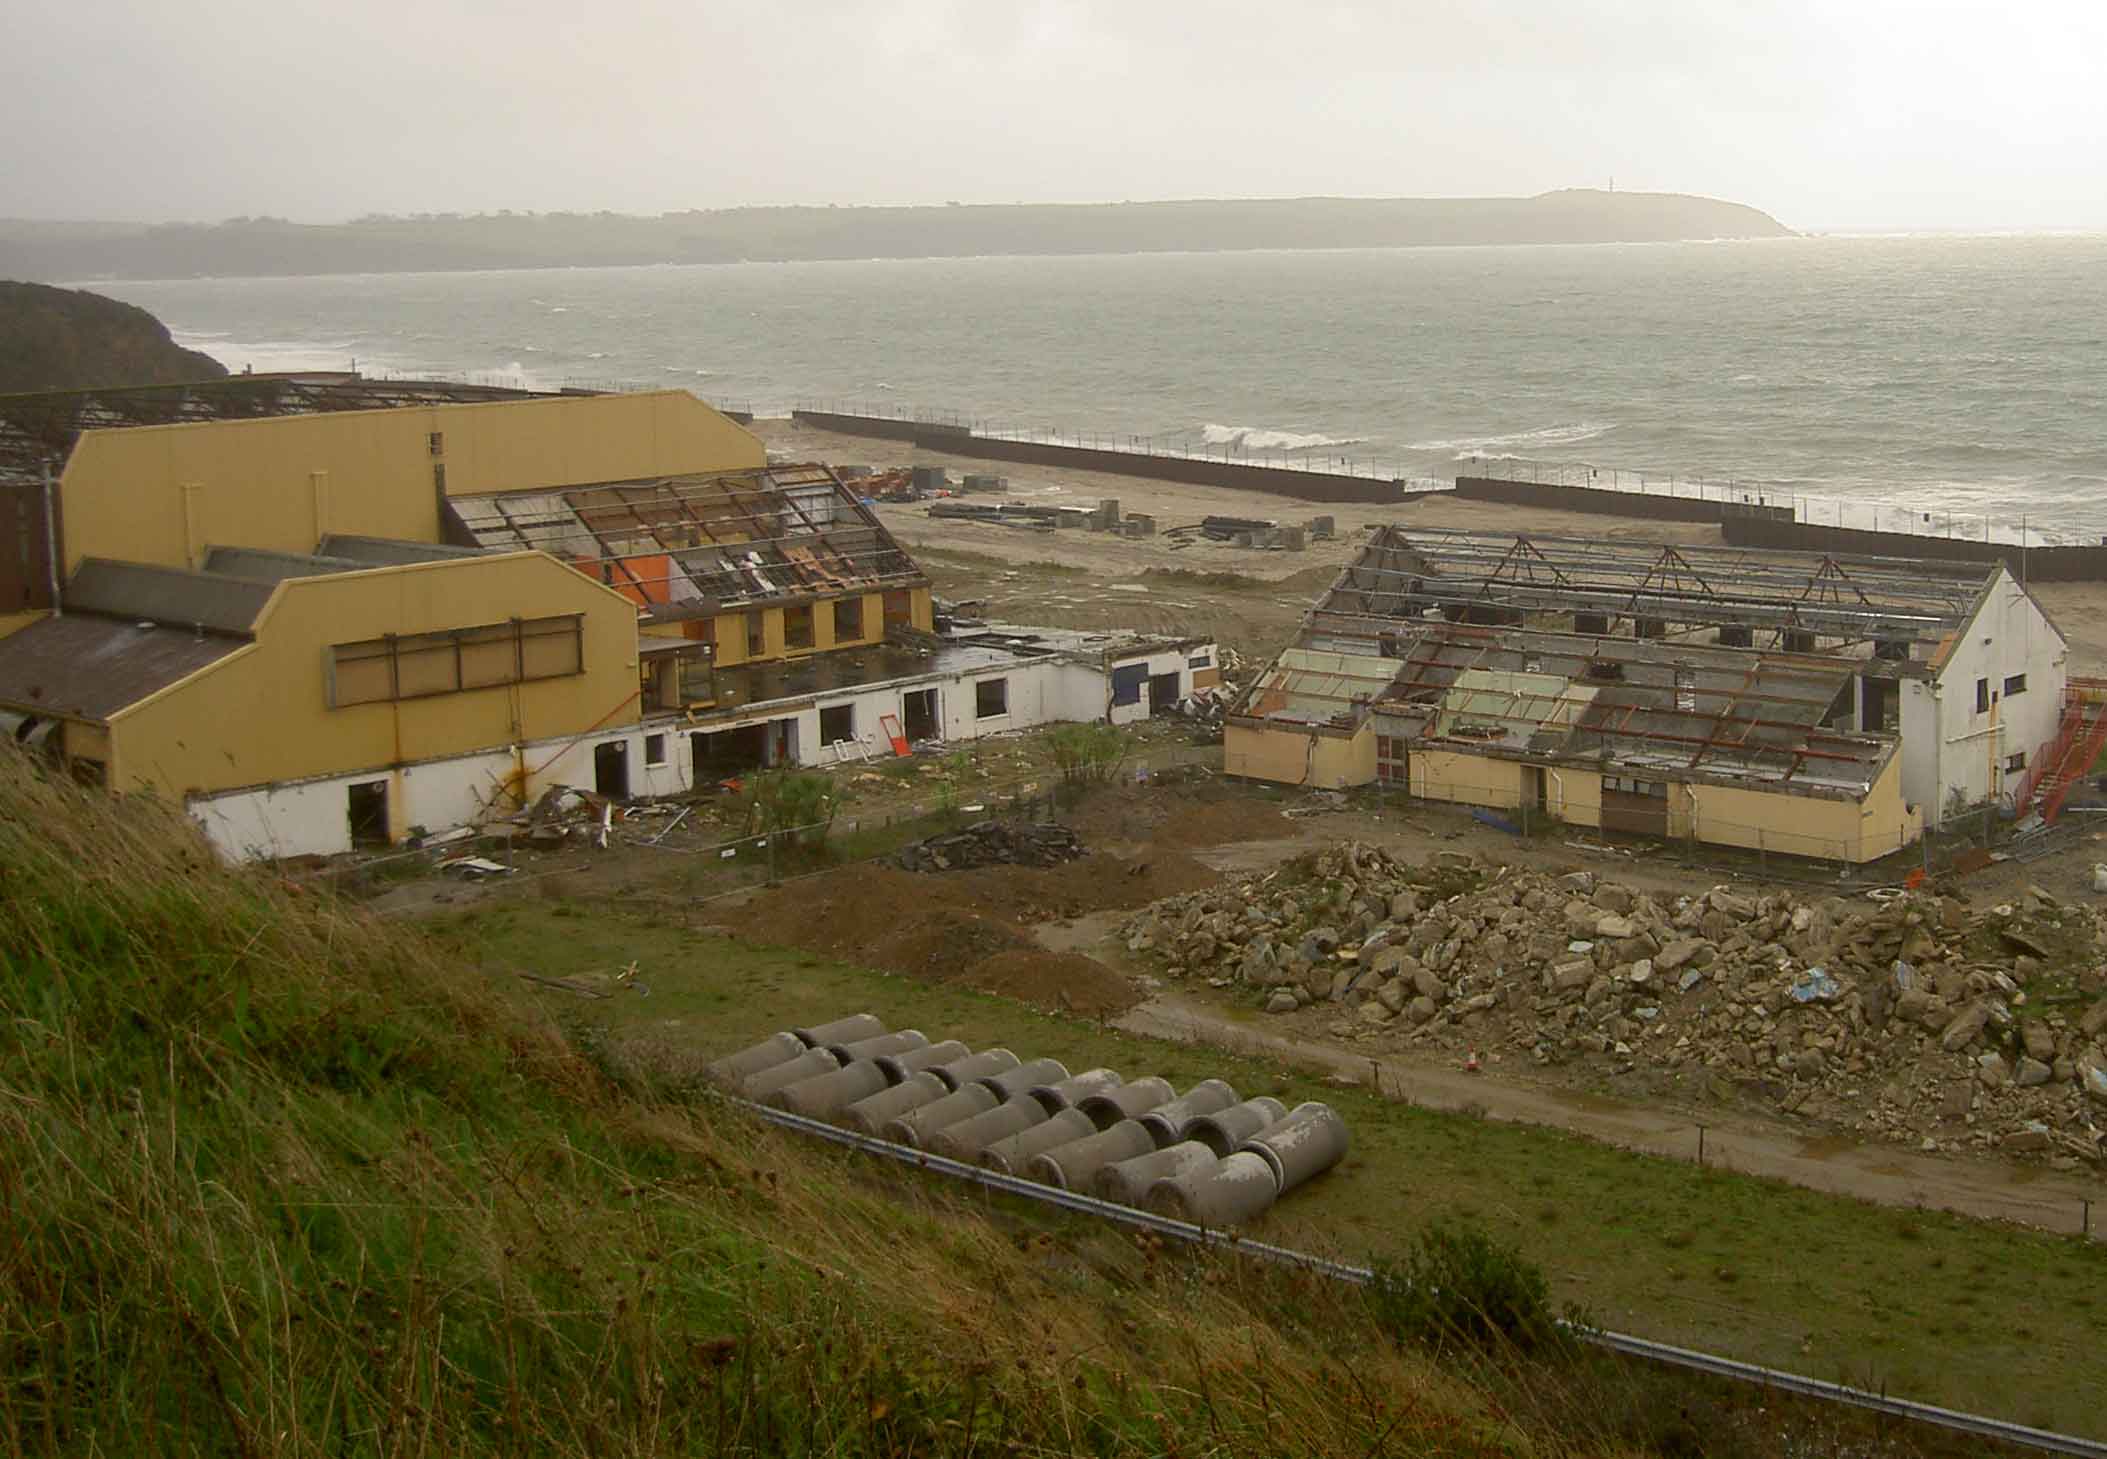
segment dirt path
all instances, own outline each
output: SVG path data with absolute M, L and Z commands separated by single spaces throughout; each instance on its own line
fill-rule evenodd
M 1172 993 L 1161 993 L 1114 1021 L 1114 1027 L 1139 1035 L 1281 1057 L 1365 1085 L 1374 1081 L 1381 1093 L 1422 1107 L 1567 1130 L 1618 1148 L 1694 1161 L 1702 1122 L 1706 1163 L 1881 1204 L 1941 1209 L 1973 1217 L 2010 1221 L 2057 1232 L 2078 1231 L 2084 1199 L 2101 1199 L 2098 1187 L 2074 1179 L 1966 1159 L 1932 1157 L 1828 1134 L 1799 1135 L 1760 1126 L 1729 1113 L 1630 1103 L 1582 1092 L 1533 1088 L 1481 1073 L 1429 1068 L 1422 1062 L 1365 1056 L 1326 1043 L 1269 1033 Z

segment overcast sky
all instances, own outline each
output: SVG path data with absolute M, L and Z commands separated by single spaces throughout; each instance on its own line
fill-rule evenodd
M 601 209 L 644 212 L 757 203 L 1103 200 L 1211 196 L 1524 194 L 1579 185 L 1694 192 L 1749 202 L 1800 228 L 2107 227 L 2107 0 L 1264 0 L 419 0 L 0 0 L 0 217 L 166 219 L 268 214 L 323 221 L 372 212 Z

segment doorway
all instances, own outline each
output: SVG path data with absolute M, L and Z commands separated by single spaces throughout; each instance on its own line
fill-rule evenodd
M 693 783 L 699 788 L 744 776 L 765 767 L 767 730 L 764 724 L 755 723 L 715 732 L 697 732 L 690 735 L 693 761 Z
M 613 740 L 596 746 L 594 752 L 595 789 L 598 794 L 609 799 L 627 799 L 629 795 L 628 744 L 626 740 Z
M 1151 714 L 1162 714 L 1172 712 L 1182 697 L 1180 690 L 1180 674 L 1175 670 L 1168 673 L 1151 675 L 1148 681 Z
M 903 693 L 903 731 L 910 743 L 938 738 L 940 733 L 936 688 L 923 689 Z
M 347 803 L 350 838 L 353 849 L 384 848 L 390 844 L 388 807 L 388 783 L 385 779 L 351 784 L 347 788 Z

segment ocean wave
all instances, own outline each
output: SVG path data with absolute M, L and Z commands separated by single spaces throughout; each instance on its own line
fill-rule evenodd
M 1531 450 L 1574 445 L 1601 437 L 1618 427 L 1616 421 L 1598 422 L 1581 421 L 1543 427 L 1526 431 L 1493 435 L 1425 440 L 1407 443 L 1405 450 L 1425 452 L 1454 452 L 1459 460 L 1475 455 L 1497 456 L 1500 451 Z
M 1361 443 L 1361 437 L 1337 438 L 1315 433 L 1302 433 L 1268 428 L 1208 423 L 1202 427 L 1202 439 L 1209 445 L 1234 445 L 1248 451 L 1277 451 L 1290 452 L 1323 449 Z

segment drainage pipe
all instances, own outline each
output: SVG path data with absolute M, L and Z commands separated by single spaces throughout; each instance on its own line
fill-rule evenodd
M 1096 1133 L 1096 1128 L 1088 1117 L 1077 1110 L 1071 1109 L 1056 1114 L 1020 1132 L 991 1144 L 980 1152 L 978 1159 L 981 1166 L 1007 1174 L 1020 1172 L 1033 1157 Z
M 1110 1092 L 1122 1086 L 1123 1076 L 1108 1068 L 1096 1068 L 1053 1082 L 1034 1086 L 1026 1092 L 1044 1106 L 1049 1115 L 1074 1106 L 1092 1095 Z
M 879 1056 L 911 1052 L 928 1044 L 928 1038 L 918 1030 L 904 1030 L 840 1043 L 830 1043 L 826 1045 L 846 1065 L 860 1060 L 873 1059 Z
M 1052 1058 L 1039 1058 L 977 1080 L 1003 1099 L 1027 1093 L 1035 1087 L 1048 1086 L 1068 1078 L 1067 1066 Z
M 1257 1154 L 1270 1165 L 1282 1195 L 1336 1165 L 1347 1153 L 1350 1138 L 1344 1121 L 1333 1108 L 1320 1102 L 1307 1102 L 1297 1106 L 1284 1119 L 1252 1135 L 1236 1146 L 1238 1151 Z
M 966 1084 L 938 1099 L 895 1118 L 885 1125 L 881 1133 L 888 1139 L 917 1148 L 926 1148 L 928 1138 L 941 1130 L 994 1108 L 1002 1102 L 1002 1097 L 982 1083 Z
M 947 1064 L 970 1055 L 971 1050 L 959 1040 L 946 1040 L 899 1053 L 877 1056 L 875 1061 L 887 1074 L 889 1081 L 896 1084 L 904 1081 L 912 1074 L 935 1065 Z
M 1156 1181 L 1145 1199 L 1148 1210 L 1204 1227 L 1216 1228 L 1240 1224 L 1263 1214 L 1279 1196 L 1271 1168 L 1258 1154 L 1234 1153 L 1213 1166 Z
M 1138 1206 L 1158 1181 L 1203 1173 L 1217 1165 L 1218 1157 L 1209 1148 L 1197 1141 L 1187 1141 L 1105 1166 L 1093 1177 L 1091 1190 L 1099 1198 L 1123 1205 Z
M 947 1088 L 954 1090 L 968 1084 L 1018 1066 L 1020 1062 L 1015 1054 L 1006 1049 L 996 1048 L 969 1055 L 947 1063 L 930 1066 L 928 1071 L 944 1082 Z
M 1234 1088 L 1221 1079 L 1210 1078 L 1196 1085 L 1182 1096 L 1151 1109 L 1135 1117 L 1149 1129 L 1159 1148 L 1165 1148 L 1183 1140 L 1185 1126 L 1194 1118 L 1218 1112 L 1236 1104 L 1239 1098 Z
M 802 1080 L 838 1069 L 841 1061 L 831 1052 L 823 1048 L 809 1048 L 805 1053 L 746 1077 L 739 1086 L 742 1095 L 751 1100 L 763 1102 L 777 1091 Z
M 1066 1190 L 1086 1191 L 1094 1174 L 1105 1165 L 1151 1152 L 1156 1146 L 1149 1130 L 1137 1121 L 1127 1120 L 1101 1131 L 1041 1153 L 1027 1162 L 1023 1173 L 1030 1179 Z
M 1074 1107 L 1089 1117 L 1096 1129 L 1105 1129 L 1123 1119 L 1133 1118 L 1169 1102 L 1174 1096 L 1174 1088 L 1166 1079 L 1152 1075 L 1075 1100 Z
M 704 1071 L 705 1079 L 722 1086 L 735 1087 L 747 1077 L 796 1057 L 808 1047 L 794 1034 L 786 1031 L 777 1033 L 762 1042 L 709 1064 Z
M 993 1109 L 958 1122 L 936 1132 L 928 1140 L 927 1148 L 933 1153 L 968 1163 L 975 1161 L 988 1146 L 1045 1122 L 1050 1117 L 1041 1103 L 1027 1095 L 1017 1095 Z
M 1188 1122 L 1182 1133 L 1184 1138 L 1198 1140 L 1207 1145 L 1220 1157 L 1227 1157 L 1245 1140 L 1285 1118 L 1287 1111 L 1283 1103 L 1273 1097 L 1260 1096 L 1212 1114 L 1200 1116 Z
M 850 1128 L 869 1135 L 878 1135 L 890 1121 L 945 1096 L 951 1089 L 932 1071 L 922 1071 L 909 1074 L 902 1082 L 852 1103 L 843 1112 L 843 1123 Z
M 866 1059 L 844 1064 L 840 1069 L 806 1078 L 774 1092 L 766 1102 L 778 1108 L 812 1119 L 834 1120 L 848 1105 L 891 1086 L 883 1070 L 873 1061 Z
M 811 1027 L 796 1028 L 792 1030 L 808 1047 L 816 1047 L 873 1037 L 886 1032 L 885 1024 L 873 1014 L 861 1013 Z

